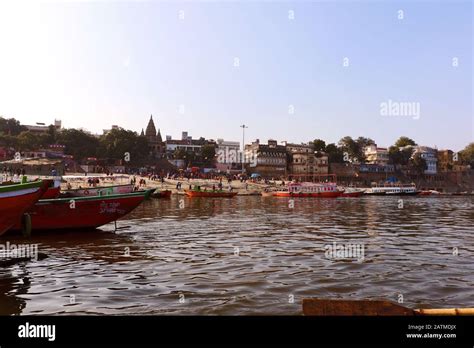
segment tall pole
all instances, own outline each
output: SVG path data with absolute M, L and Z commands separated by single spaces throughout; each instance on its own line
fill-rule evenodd
M 245 128 L 247 128 L 249 127 L 244 124 L 240 126 L 243 130 L 242 145 L 242 175 L 244 172 L 244 162 L 245 146 L 245 141 L 244 143 L 245 135 Z

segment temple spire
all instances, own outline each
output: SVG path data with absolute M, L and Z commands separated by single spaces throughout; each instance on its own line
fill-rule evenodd
M 162 142 L 162 137 L 160 131 L 160 129 L 158 129 L 157 138 L 158 141 L 161 142 Z
M 149 122 L 146 128 L 145 135 L 148 137 L 156 137 L 157 134 L 153 119 L 151 114 Z

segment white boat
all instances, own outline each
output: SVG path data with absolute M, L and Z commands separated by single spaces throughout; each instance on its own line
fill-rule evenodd
M 375 186 L 368 189 L 365 192 L 366 195 L 416 195 L 420 193 L 417 189 L 415 185 L 395 185 L 393 186 Z

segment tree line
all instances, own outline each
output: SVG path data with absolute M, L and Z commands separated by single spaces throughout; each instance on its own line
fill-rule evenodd
M 124 154 L 129 154 L 130 164 L 141 164 L 145 163 L 149 155 L 149 151 L 148 142 L 146 138 L 133 131 L 122 129 L 124 128 L 113 129 L 102 135 L 98 136 L 93 135 L 81 129 L 62 129 L 59 133 L 54 126 L 49 126 L 48 131 L 44 133 L 37 133 L 29 131 L 16 120 L 12 118 L 8 119 L 0 117 L 0 146 L 12 148 L 20 152 L 37 150 L 53 144 L 60 144 L 65 146 L 65 153 L 73 156 L 75 160 L 81 161 L 90 157 L 94 157 L 102 159 L 117 160 L 124 160 L 127 156 Z
M 321 151 L 327 153 L 329 163 L 342 163 L 347 162 L 364 163 L 368 160 L 365 155 L 365 148 L 370 145 L 376 145 L 373 139 L 362 137 L 355 139 L 349 136 L 344 136 L 337 144 L 333 143 L 326 144 L 325 140 L 315 139 L 312 143 L 314 151 Z M 426 163 L 419 153 L 413 155 L 414 147 L 418 145 L 413 139 L 402 135 L 394 144 L 387 149 L 388 153 L 388 163 L 395 165 L 411 165 L 424 170 Z M 474 168 L 474 142 L 469 144 L 461 151 L 456 154 L 458 164 L 469 164 Z
M 126 153 L 130 154 L 130 164 L 138 165 L 145 164 L 149 158 L 150 152 L 147 139 L 135 132 L 121 128 L 113 129 L 102 135 L 97 136 L 80 129 L 62 129 L 59 133 L 53 125 L 49 126 L 47 132 L 38 134 L 30 131 L 17 120 L 13 118 L 6 118 L 0 117 L 0 146 L 12 148 L 16 151 L 31 151 L 53 144 L 65 145 L 65 153 L 72 156 L 79 161 L 92 157 L 114 160 L 123 160 Z M 366 163 L 365 147 L 376 144 L 373 139 L 364 137 L 353 138 L 345 135 L 337 144 L 333 143 L 326 144 L 324 140 L 316 139 L 311 143 L 315 151 L 321 151 L 328 154 L 329 163 L 343 163 L 348 161 L 359 163 Z M 421 169 L 425 168 L 426 164 L 419 154 L 413 155 L 413 146 L 417 145 L 415 141 L 403 135 L 393 145 L 388 148 L 388 159 L 390 164 L 399 165 L 405 165 L 410 164 Z M 188 153 L 180 149 L 173 152 L 173 158 L 182 159 L 189 164 L 197 162 L 211 164 L 215 155 L 214 146 L 207 144 L 202 137 L 203 147 L 198 159 L 194 153 Z M 458 164 L 469 164 L 474 168 L 474 142 L 468 145 L 461 151 L 457 153 Z

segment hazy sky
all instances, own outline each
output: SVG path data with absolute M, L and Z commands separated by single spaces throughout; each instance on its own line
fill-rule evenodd
M 97 133 L 114 125 L 138 131 L 145 127 L 151 113 L 163 135 L 179 136 L 186 129 L 193 137 L 220 138 L 240 141 L 242 136 L 241 123 L 247 123 L 246 140 L 275 138 L 279 141 L 305 142 L 317 138 L 336 143 L 344 135 L 372 137 L 380 146 L 389 146 L 401 135 L 411 136 L 420 144 L 458 150 L 474 140 L 472 63 L 473 57 L 472 1 L 329 1 L 321 2 L 299 1 L 217 1 L 199 2 L 117 1 L 35 2 L 2 0 L 0 4 L 0 115 L 17 118 L 25 125 L 62 119 L 64 127 L 82 127 Z M 419 103 L 420 116 L 381 116 L 380 104 L 387 101 Z

